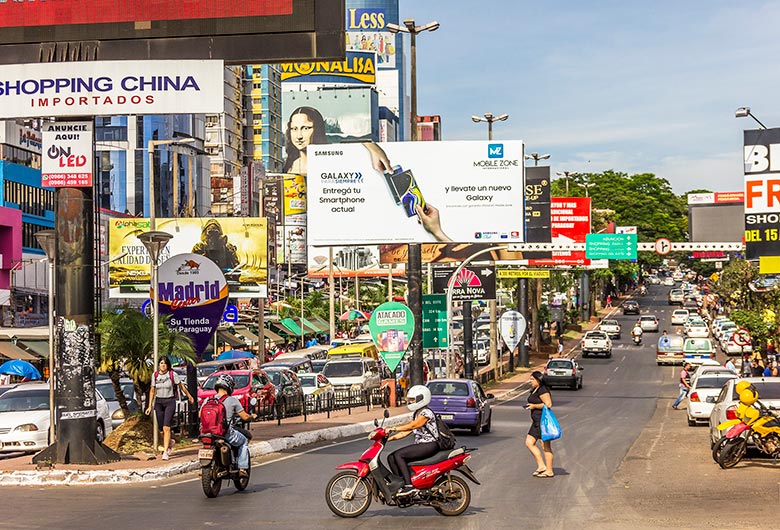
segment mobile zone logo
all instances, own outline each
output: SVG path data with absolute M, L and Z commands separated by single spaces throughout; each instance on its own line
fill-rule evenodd
M 488 158 L 492 159 L 499 158 L 503 158 L 504 149 L 502 144 L 488 144 Z
M 504 159 L 505 153 L 504 144 L 487 144 L 487 160 L 477 160 L 473 162 L 473 166 L 490 169 L 497 168 L 516 168 L 520 166 L 520 161 L 517 159 Z

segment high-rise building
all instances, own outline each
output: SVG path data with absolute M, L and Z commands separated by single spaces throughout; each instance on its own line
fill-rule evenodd
M 441 117 L 438 115 L 433 115 L 431 116 L 417 116 L 417 137 L 419 141 L 441 141 L 442 137 L 441 126 Z
M 282 118 L 282 102 L 281 71 L 278 65 L 269 65 L 250 65 L 245 67 L 246 76 L 245 93 L 249 95 L 249 104 L 247 108 L 247 118 L 249 134 L 244 136 L 247 144 L 246 154 L 252 160 L 261 161 L 267 172 L 278 172 L 282 170 L 284 140 Z

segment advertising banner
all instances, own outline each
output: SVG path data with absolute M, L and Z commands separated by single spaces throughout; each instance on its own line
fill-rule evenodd
M 277 180 L 270 180 L 268 181 L 262 181 L 261 185 L 262 193 L 262 216 L 270 218 L 278 225 L 283 224 L 283 204 L 282 200 L 283 194 L 282 182 Z
M 460 262 L 477 252 L 496 245 L 496 243 L 486 244 L 477 243 L 473 244 L 422 244 L 422 262 L 427 263 L 437 263 Z M 408 245 L 404 244 L 396 245 L 380 245 L 380 264 L 407 264 Z M 508 260 L 523 260 L 525 252 L 514 252 L 506 250 L 495 250 L 483 255 L 485 261 Z
M 302 175 L 282 175 L 283 180 L 284 200 L 284 214 L 287 216 L 306 213 L 306 178 Z
M 519 345 L 526 331 L 527 322 L 524 316 L 518 311 L 511 310 L 503 313 L 500 318 L 499 324 L 501 337 L 509 350 L 512 351 Z
M 92 187 L 94 158 L 93 151 L 93 122 L 81 121 L 83 122 L 67 122 L 45 123 L 42 128 L 43 152 L 41 159 L 41 179 L 43 187 Z
M 285 160 L 282 172 L 304 175 L 308 173 L 307 160 L 311 158 L 308 147 L 313 144 L 325 144 L 343 142 L 366 142 L 378 139 L 378 94 L 371 88 L 344 87 L 335 89 L 293 92 L 282 92 L 282 113 L 285 137 Z
M 333 274 L 335 278 L 376 277 L 387 278 L 389 271 L 388 266 L 380 267 L 380 255 L 379 246 L 368 246 L 341 246 L 333 247 Z M 330 247 L 308 247 L 308 278 L 327 278 L 329 274 L 328 260 Z M 398 265 L 393 267 L 393 276 L 406 276 L 405 265 Z
M 411 341 L 415 326 L 414 317 L 410 309 L 404 304 L 397 302 L 385 302 L 377 307 L 371 315 L 369 322 L 369 330 L 373 340 L 383 359 L 392 373 L 402 359 Z
M 281 63 L 281 81 L 335 83 L 371 85 L 376 84 L 376 73 L 377 53 L 370 51 L 352 51 L 348 50 L 343 61 L 310 62 L 298 63 Z
M 522 242 L 524 236 L 523 201 L 523 145 L 521 141 L 495 142 L 394 142 L 383 144 L 344 144 L 324 146 L 309 152 L 310 176 L 308 180 L 309 214 L 318 221 L 310 226 L 310 244 L 316 246 L 373 243 L 488 242 Z M 385 171 L 376 171 L 376 167 L 391 167 Z
M 551 199 L 550 186 L 550 168 L 546 166 L 538 167 L 526 167 L 525 184 L 525 202 L 526 242 L 551 242 L 551 216 L 550 203 Z M 551 252 L 524 252 L 523 259 L 548 259 L 552 256 Z
M 75 116 L 123 115 L 219 113 L 224 112 L 224 70 L 222 60 L 177 60 L 173 61 L 89 61 L 57 64 L 57 72 L 68 72 L 60 77 L 54 76 L 51 65 L 43 63 L 0 66 L 0 119 Z
M 222 270 L 214 262 L 200 254 L 185 253 L 173 256 L 161 264 L 158 271 L 158 290 L 160 315 L 172 315 L 167 323 L 170 328 L 187 334 L 193 341 L 196 354 L 200 355 L 210 343 L 223 315 L 228 297 L 228 285 Z
M 492 300 L 496 298 L 496 275 L 494 266 L 471 266 L 462 268 L 455 279 L 451 279 L 456 267 L 438 267 L 433 270 L 433 293 L 438 294 L 445 294 L 449 288 L 453 288 L 452 301 L 459 301 Z
M 191 253 L 207 257 L 216 264 L 225 275 L 231 298 L 254 298 L 267 296 L 267 226 L 265 218 L 226 217 L 222 218 L 165 218 L 156 220 L 156 229 L 167 232 L 173 236 L 164 249 L 161 258 L 161 263 L 173 255 Z M 145 298 L 149 296 L 150 268 L 149 255 L 137 236 L 149 230 L 149 220 L 138 218 L 112 219 L 109 226 L 109 255 L 113 257 L 126 252 L 126 256 L 109 264 L 110 298 Z
M 374 8 L 348 8 L 346 24 L 346 47 L 348 51 L 352 50 L 371 51 L 377 53 L 377 67 L 391 69 L 396 67 L 396 35 L 386 30 L 386 24 L 391 21 L 388 16 L 387 10 Z
M 751 130 L 744 131 L 744 171 L 745 175 L 744 194 L 745 233 L 746 259 L 758 259 L 763 256 L 780 256 L 780 127 L 771 129 Z
M 573 198 L 556 198 L 551 198 L 551 241 L 555 243 L 586 242 L 586 235 L 590 233 L 591 219 L 591 202 L 590 198 L 577 197 Z M 529 259 L 528 264 L 532 266 L 554 266 L 558 265 L 577 266 L 584 266 L 589 265 L 590 261 L 586 256 L 584 251 L 557 251 L 552 253 L 552 258 L 546 259 Z
M 42 152 L 42 137 L 41 132 L 26 126 L 20 125 L 13 121 L 7 121 L 0 125 L 0 144 L 6 144 L 39 154 Z
M 290 263 L 296 265 L 302 265 L 307 263 L 306 257 L 307 253 L 306 234 L 306 226 L 285 225 L 285 236 L 284 240 L 285 250 L 285 257 L 283 263 Z

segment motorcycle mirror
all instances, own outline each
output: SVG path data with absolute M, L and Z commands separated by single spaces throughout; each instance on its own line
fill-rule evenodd
M 386 419 L 390 417 L 390 414 L 388 409 L 385 409 L 383 415 L 384 418 Z
M 379 427 L 379 423 L 377 419 L 374 419 L 374 425 L 375 427 Z

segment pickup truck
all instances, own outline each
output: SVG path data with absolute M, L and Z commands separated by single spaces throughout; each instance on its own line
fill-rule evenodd
M 621 327 L 618 321 L 610 319 L 602 320 L 597 329 L 606 333 L 612 339 L 621 339 Z
M 592 355 L 605 355 L 609 358 L 612 354 L 612 343 L 606 332 L 600 331 L 590 331 L 586 333 L 581 342 L 581 350 L 583 358 Z

